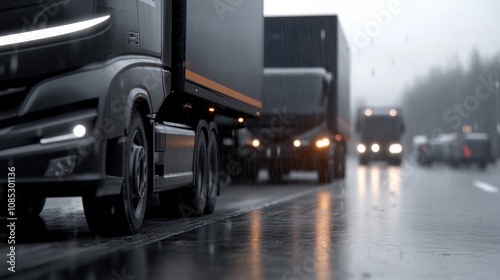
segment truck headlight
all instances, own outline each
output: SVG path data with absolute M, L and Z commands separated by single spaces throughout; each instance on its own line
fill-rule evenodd
M 86 133 L 87 128 L 83 125 L 79 124 L 80 125 L 77 125 L 73 128 L 72 133 L 65 134 L 57 136 L 49 137 L 40 139 L 40 144 L 48 144 L 65 141 L 77 139 L 84 137 Z
M 379 145 L 375 143 L 375 145 L 374 143 L 371 147 L 371 149 L 374 153 L 378 153 L 380 151 L 380 147 Z
M 330 140 L 328 138 L 324 138 L 322 139 L 317 141 L 316 144 L 317 147 L 320 148 L 328 147 L 330 144 Z
M 299 148 L 302 144 L 300 140 L 295 140 L 293 143 L 294 147 Z
M 402 145 L 400 144 L 392 144 L 389 149 L 390 153 L 394 154 L 398 154 L 402 152 Z
M 82 125 L 78 125 L 76 126 L 75 126 L 73 130 L 73 134 L 78 138 L 80 138 L 84 136 L 85 136 L 86 132 L 86 127 Z
M 252 146 L 256 148 L 258 148 L 260 145 L 260 140 L 256 139 L 255 138 L 252 142 Z
M 358 144 L 357 149 L 358 152 L 361 153 L 361 154 L 366 152 L 366 148 L 365 145 L 361 144 Z

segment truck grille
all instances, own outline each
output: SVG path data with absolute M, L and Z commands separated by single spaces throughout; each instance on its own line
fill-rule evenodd
M 24 101 L 29 91 L 28 87 L 19 87 L 21 88 L 16 88 L 0 89 L 0 128 L 7 126 L 14 120 Z

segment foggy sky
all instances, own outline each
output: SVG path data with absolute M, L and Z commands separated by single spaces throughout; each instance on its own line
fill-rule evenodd
M 364 99 L 368 105 L 385 105 L 398 104 L 405 87 L 413 81 L 417 75 L 424 75 L 433 66 L 445 67 L 458 64 L 467 65 L 471 51 L 475 48 L 484 56 L 490 56 L 500 51 L 500 0 L 480 0 L 476 1 L 464 0 L 348 0 L 264 0 L 264 16 L 283 15 L 301 15 L 338 14 L 346 36 L 351 48 L 351 83 L 352 105 L 356 105 L 360 99 Z

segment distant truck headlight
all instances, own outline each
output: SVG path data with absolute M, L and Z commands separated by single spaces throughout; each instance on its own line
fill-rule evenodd
M 293 143 L 294 147 L 299 148 L 302 144 L 300 140 L 295 140 Z
M 252 142 L 252 146 L 256 148 L 258 148 L 260 145 L 260 141 L 258 139 L 254 139 Z
M 402 152 L 402 145 L 400 144 L 392 144 L 389 149 L 390 153 L 394 154 L 398 154 Z
M 317 147 L 320 148 L 328 147 L 330 144 L 330 140 L 328 138 L 324 138 L 322 139 L 317 141 L 316 144 Z
M 366 148 L 365 145 L 361 144 L 358 144 L 357 149 L 358 152 L 361 153 L 361 154 L 366 152 Z
M 375 143 L 375 145 L 374 143 L 371 147 L 371 149 L 374 153 L 378 153 L 380 151 L 380 147 L 379 145 Z

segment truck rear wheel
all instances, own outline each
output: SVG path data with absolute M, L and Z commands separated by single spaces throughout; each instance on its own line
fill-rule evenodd
M 194 165 L 193 172 L 194 178 L 192 187 L 187 188 L 187 189 L 182 196 L 182 202 L 179 208 L 183 217 L 195 216 L 200 217 L 204 213 L 207 201 L 208 179 L 208 156 L 206 135 L 204 131 L 207 127 L 206 122 L 202 121 L 197 126 L 194 157 L 193 164 Z
M 207 160 L 208 166 L 208 175 L 207 196 L 207 200 L 206 204 L 205 213 L 210 214 L 214 212 L 217 197 L 218 179 L 218 174 L 219 168 L 217 139 L 215 133 L 211 132 L 209 137 L 208 144 L 207 154 L 208 158 Z
M 133 110 L 131 116 L 130 125 L 128 131 L 126 148 L 125 149 L 124 178 L 121 194 L 107 197 L 83 197 L 83 202 L 86 219 L 91 231 L 98 234 L 107 235 L 127 235 L 135 233 L 140 227 L 144 219 L 146 208 L 148 192 L 148 149 L 146 136 L 143 121 L 138 110 Z

